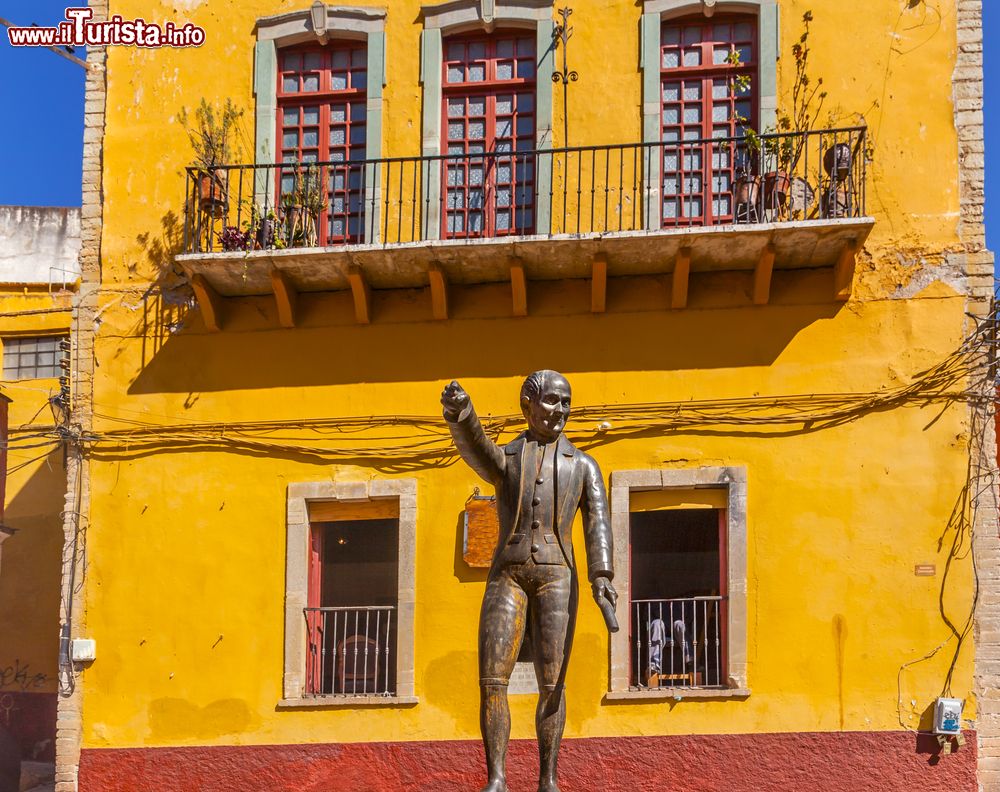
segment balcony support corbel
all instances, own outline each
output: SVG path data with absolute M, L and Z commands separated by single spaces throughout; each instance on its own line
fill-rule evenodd
M 190 281 L 198 302 L 206 328 L 210 332 L 220 332 L 222 328 L 222 298 L 200 273 L 195 273 Z
M 446 276 L 439 264 L 435 262 L 429 268 L 428 272 L 433 318 L 437 320 L 448 320 L 448 286 Z
M 839 301 L 847 301 L 851 295 L 854 274 L 856 265 L 857 247 L 857 240 L 851 240 L 842 249 L 834 269 L 834 281 L 835 299 Z
M 523 262 L 517 258 L 513 258 L 510 264 L 510 275 L 514 316 L 522 317 L 527 316 L 528 312 L 527 307 L 527 296 L 526 277 Z
M 765 305 L 769 303 L 772 276 L 775 259 L 775 249 L 773 243 L 768 243 L 761 252 L 754 270 L 753 285 L 753 304 L 758 305 Z
M 671 309 L 684 309 L 687 305 L 691 258 L 691 249 L 687 247 L 681 247 L 676 256 L 672 276 Z
M 361 269 L 355 265 L 348 267 L 347 275 L 353 298 L 355 317 L 358 324 L 369 324 L 371 320 L 371 289 Z
M 285 273 L 275 268 L 271 270 L 270 277 L 273 291 L 275 298 L 280 326 L 287 328 L 295 328 L 295 314 L 298 292 Z
M 591 311 L 594 313 L 602 313 L 606 311 L 607 282 L 607 259 L 605 254 L 601 253 L 595 256 L 592 263 L 591 292 Z

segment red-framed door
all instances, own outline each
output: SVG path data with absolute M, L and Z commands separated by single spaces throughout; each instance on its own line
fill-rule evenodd
M 663 227 L 709 225 L 730 222 L 734 219 L 733 186 L 736 176 L 738 154 L 736 145 L 695 142 L 738 136 L 746 125 L 757 128 L 759 46 L 756 17 L 751 15 L 719 15 L 711 18 L 695 17 L 668 21 L 661 27 L 661 133 L 663 142 L 663 200 L 661 219 Z
M 279 205 L 293 203 L 285 195 L 317 194 L 322 203 L 316 236 L 318 244 L 356 243 L 364 240 L 364 161 L 366 157 L 367 77 L 367 51 L 364 42 L 339 41 L 323 46 L 312 45 L 284 48 L 279 51 L 277 133 L 280 162 L 290 164 L 278 174 Z M 310 163 L 332 163 L 328 165 L 310 167 Z
M 446 39 L 443 63 L 442 153 L 462 156 L 442 161 L 442 238 L 489 237 L 532 234 L 535 226 L 535 123 L 536 51 L 534 35 L 507 31 L 485 36 L 460 36 Z

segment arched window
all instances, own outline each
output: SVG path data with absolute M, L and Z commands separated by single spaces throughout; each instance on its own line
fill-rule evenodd
M 663 226 L 710 225 L 733 220 L 733 194 L 737 149 L 729 140 L 738 136 L 747 125 L 757 129 L 759 97 L 757 16 L 733 15 L 699 16 L 667 20 L 662 24 L 660 49 L 662 106 L 661 132 L 663 143 Z
M 456 36 L 445 40 L 442 68 L 443 92 L 442 151 L 451 156 L 444 160 L 445 203 L 442 214 L 442 235 L 447 238 L 533 234 L 534 225 L 536 120 L 535 115 L 535 34 L 527 31 L 507 31 L 488 35 Z
M 365 42 L 345 41 L 321 45 L 311 44 L 279 50 L 277 133 L 281 162 L 294 166 L 282 168 L 280 176 L 280 202 L 293 211 L 304 202 L 303 224 L 311 223 L 317 208 L 319 221 L 316 232 L 318 245 L 363 242 L 364 228 L 364 161 L 366 157 L 367 55 Z

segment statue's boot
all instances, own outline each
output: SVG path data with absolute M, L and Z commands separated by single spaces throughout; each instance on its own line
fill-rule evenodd
M 491 779 L 486 786 L 482 788 L 481 792 L 509 792 L 509 790 L 505 779 L 501 778 Z

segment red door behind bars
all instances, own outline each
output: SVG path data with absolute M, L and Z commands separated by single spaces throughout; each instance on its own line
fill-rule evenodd
M 533 234 L 535 189 L 535 37 L 511 32 L 501 32 L 485 37 L 457 37 L 447 40 L 443 65 L 442 152 L 459 157 L 445 159 L 442 166 L 443 199 L 442 232 L 443 238 L 484 237 Z
M 737 136 L 746 124 L 757 128 L 758 42 L 756 17 L 747 15 L 720 15 L 709 20 L 702 17 L 670 21 L 662 26 L 661 36 L 662 138 L 664 142 L 662 224 L 666 226 L 715 224 L 732 222 L 734 213 L 732 188 L 738 157 L 746 153 L 731 143 L 702 142 Z M 739 85 L 737 77 L 747 78 L 749 85 Z
M 361 242 L 364 237 L 364 160 L 366 155 L 367 69 L 366 45 L 360 42 L 336 42 L 325 46 L 305 46 L 282 49 L 279 54 L 277 130 L 281 162 L 294 164 L 281 169 L 279 181 L 279 206 L 293 205 L 309 193 L 320 210 L 310 216 L 310 222 L 317 222 L 316 239 L 319 245 Z M 331 163 L 310 169 L 309 163 Z

